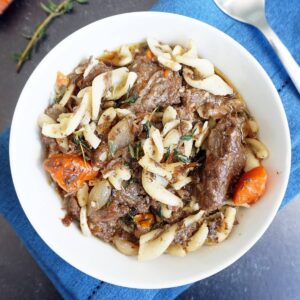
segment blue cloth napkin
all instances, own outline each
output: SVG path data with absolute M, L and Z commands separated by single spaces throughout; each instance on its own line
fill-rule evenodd
M 32 255 L 65 299 L 121 299 L 125 300 L 144 299 L 173 299 L 183 291 L 190 285 L 169 289 L 153 290 L 143 290 L 123 288 L 99 281 L 84 274 L 65 262 L 59 257 L 42 241 L 28 221 L 18 201 L 13 185 L 10 172 L 8 150 L 9 131 L 7 129 L 0 137 L 0 211 L 16 231 Z M 231 36 L 248 49 L 257 59 L 261 63 L 272 79 L 280 95 L 287 114 L 291 133 L 293 155 L 292 162 L 292 168 L 289 185 L 282 205 L 284 205 L 298 194 L 300 189 L 300 176 L 299 172 L 300 162 L 300 97 L 269 45 L 257 30 L 247 25 L 239 23 L 231 19 L 218 10 L 212 0 L 160 0 L 152 10 L 178 13 L 198 19 L 213 25 Z M 267 1 L 267 16 L 272 26 L 299 62 L 300 58 L 300 25 L 299 21 L 300 9 L 299 0 L 284 1 L 280 0 Z

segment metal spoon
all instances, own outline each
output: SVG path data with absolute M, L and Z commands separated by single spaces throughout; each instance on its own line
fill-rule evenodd
M 272 29 L 268 23 L 266 19 L 265 12 L 265 0 L 214 0 L 217 6 L 225 13 L 231 17 L 239 21 L 250 24 L 258 28 L 265 36 L 271 45 L 278 56 L 290 77 L 299 93 L 300 93 L 300 68 L 299 66 L 289 51 L 281 41 L 277 35 Z

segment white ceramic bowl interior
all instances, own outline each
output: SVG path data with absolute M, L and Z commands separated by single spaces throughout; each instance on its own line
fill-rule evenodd
M 15 111 L 11 132 L 10 147 L 10 162 L 15 187 L 22 206 L 29 220 L 42 239 L 63 259 L 80 270 L 96 278 L 118 285 L 137 288 L 163 288 L 187 284 L 210 276 L 230 265 L 245 253 L 261 236 L 270 224 L 276 213 L 283 197 L 287 184 L 290 167 L 290 140 L 287 120 L 278 94 L 271 81 L 257 61 L 240 45 L 222 32 L 206 24 L 190 18 L 172 14 L 148 12 L 142 12 L 114 16 L 93 23 L 77 31 L 58 44 L 42 61 L 29 78 L 22 92 Z M 43 155 L 37 124 L 37 116 L 47 107 L 52 92 L 57 70 L 68 73 L 77 65 L 80 60 L 93 54 L 98 55 L 106 49 L 113 49 L 119 45 L 143 41 L 149 35 L 167 43 L 177 43 L 186 45 L 191 38 L 196 42 L 200 55 L 211 60 L 234 84 L 246 100 L 250 109 L 260 126 L 260 138 L 270 149 L 270 156 L 264 163 L 269 175 L 267 190 L 263 199 L 249 209 L 241 209 L 238 217 L 239 221 L 228 240 L 215 247 L 204 246 L 198 251 L 181 258 L 164 255 L 156 260 L 142 263 L 135 258 L 122 255 L 109 245 L 96 238 L 85 238 L 74 224 L 69 227 L 62 226 L 61 219 L 64 215 L 60 198 L 49 184 L 41 164 Z

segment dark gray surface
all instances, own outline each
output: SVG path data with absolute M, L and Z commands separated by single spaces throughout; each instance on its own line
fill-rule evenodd
M 300 283 L 300 220 L 299 216 L 300 206 L 300 201 L 297 200 L 279 213 L 268 231 L 263 237 L 249 252 L 233 265 L 216 275 L 195 284 L 186 292 L 179 297 L 180 300 L 195 299 L 258 299 L 300 299 L 299 287 Z M 16 0 L 14 4 L 0 20 L 0 130 L 9 125 L 16 102 L 24 84 L 35 67 L 49 50 L 65 37 L 75 30 L 91 22 L 110 15 L 130 11 L 147 10 L 155 0 L 91 0 L 89 5 L 75 9 L 74 13 L 55 20 L 48 30 L 48 35 L 31 61 L 27 63 L 19 75 L 15 74 L 15 65 L 12 59 L 13 54 L 21 49 L 25 44 L 25 40 L 19 35 L 23 32 L 29 32 L 42 17 L 43 13 L 38 6 L 39 0 L 28 1 Z M 0 299 L 61 299 L 50 282 L 33 260 L 7 223 L 0 217 Z

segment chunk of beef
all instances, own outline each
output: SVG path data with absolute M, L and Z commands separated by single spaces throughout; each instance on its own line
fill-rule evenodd
M 113 237 L 118 230 L 119 228 L 118 224 L 118 220 L 114 220 L 103 222 L 105 221 L 99 220 L 97 219 L 95 214 L 95 218 L 91 218 L 90 216 L 89 223 L 89 227 L 93 235 L 94 235 L 100 238 L 106 242 L 112 242 L 113 238 Z
M 141 93 L 139 92 L 144 89 L 147 84 L 147 83 L 154 73 L 161 69 L 161 68 L 157 63 L 152 61 L 147 58 L 145 54 L 145 50 L 140 53 L 134 57 L 134 61 L 132 63 L 129 67 L 129 70 L 133 72 L 137 73 L 138 76 L 136 81 L 133 87 L 131 92 L 133 95 Z
M 104 63 L 105 62 L 99 61 L 99 63 L 93 67 L 86 77 L 80 76 L 76 81 L 76 83 L 80 90 L 88 86 L 91 86 L 92 84 L 93 79 L 97 76 L 101 74 L 112 70 L 112 67 L 109 66 Z
M 183 100 L 184 107 L 188 107 L 191 112 L 195 111 L 197 108 L 201 113 L 201 117 L 207 119 L 211 117 L 218 119 L 229 113 L 236 112 L 241 112 L 246 110 L 245 104 L 239 99 L 236 99 L 235 94 L 224 96 L 216 96 L 204 90 L 201 90 L 193 88 L 191 89 L 187 89 L 185 94 Z
M 66 203 L 66 208 L 68 216 L 70 216 L 72 219 L 79 220 L 80 212 L 80 207 L 77 201 L 75 196 L 69 196 Z
M 227 194 L 230 186 L 241 172 L 245 164 L 245 150 L 242 141 L 242 133 L 243 119 L 237 117 L 229 116 L 220 120 L 210 134 L 208 138 L 207 149 L 205 163 L 200 175 L 200 182 L 195 187 L 195 195 L 199 200 L 201 208 L 208 209 L 214 209 L 221 205 Z
M 135 183 L 131 183 L 127 188 L 121 191 L 117 191 L 114 196 L 118 201 L 119 202 L 126 202 L 126 203 L 130 208 L 135 210 L 137 214 L 138 213 L 144 213 L 148 212 L 150 204 L 150 199 L 141 185 Z
M 41 140 L 44 145 L 45 145 L 47 157 L 49 157 L 54 154 L 60 153 L 60 148 L 57 142 L 56 143 L 56 139 L 44 136 L 45 135 L 41 135 Z
M 173 243 L 175 244 L 179 244 L 185 247 L 186 246 L 189 239 L 198 228 L 199 227 L 197 222 L 195 222 L 188 226 L 185 226 L 183 223 L 181 224 L 176 232 L 176 234 Z
M 161 217 L 167 223 L 171 224 L 176 223 L 180 221 L 185 217 L 187 216 L 186 210 L 185 212 L 182 208 L 178 208 L 174 207 L 171 209 L 173 210 L 171 216 L 168 218 Z
M 55 104 L 49 107 L 45 110 L 45 114 L 52 118 L 52 119 L 56 121 L 58 118 L 60 114 L 65 113 L 67 112 L 66 108 L 63 106 L 59 104 Z
M 130 106 L 130 109 L 135 112 L 149 112 L 153 111 L 156 107 L 166 107 L 170 105 L 179 104 L 180 100 L 182 84 L 182 79 L 178 72 L 170 72 L 168 76 L 164 76 L 164 70 L 159 70 L 152 75 L 148 81 L 144 88 L 138 91 L 139 98 L 137 100 L 134 104 Z
M 121 218 L 128 214 L 132 210 L 136 213 L 141 213 L 149 211 L 150 202 L 150 198 L 146 194 L 142 187 L 132 182 L 126 189 L 118 191 L 113 192 L 111 201 L 108 205 L 101 209 L 97 211 L 93 211 L 89 216 L 89 224 L 93 233 L 97 236 L 100 237 L 106 241 L 111 241 L 113 236 L 118 229 L 117 225 Z

